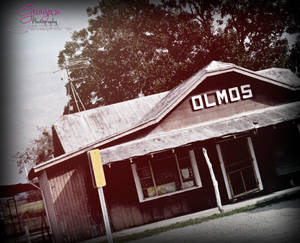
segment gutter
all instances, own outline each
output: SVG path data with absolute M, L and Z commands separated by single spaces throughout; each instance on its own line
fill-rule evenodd
M 300 87 L 293 87 L 276 80 L 270 78 L 262 75 L 250 70 L 232 64 L 232 66 L 223 68 L 216 70 L 208 71 L 204 68 L 190 78 L 188 79 L 195 79 L 187 88 L 182 91 L 181 95 L 170 104 L 163 108 L 156 116 L 149 119 L 122 132 L 107 137 L 98 141 L 94 142 L 70 152 L 61 155 L 57 157 L 40 164 L 32 168 L 28 174 L 28 178 L 32 179 L 38 175 L 36 174 L 43 170 L 58 164 L 87 152 L 93 149 L 96 149 L 104 145 L 117 139 L 119 139 L 148 127 L 152 125 L 156 124 L 162 120 L 170 110 L 171 110 L 179 103 L 196 87 L 205 79 L 210 76 L 217 75 L 229 72 L 234 71 L 241 74 L 247 75 L 251 77 L 255 76 L 261 80 L 275 85 L 295 91 L 300 90 Z M 196 79 L 197 74 L 202 71 L 204 71 L 202 75 L 201 75 Z M 167 97 L 172 94 L 171 92 L 161 100 L 168 98 Z

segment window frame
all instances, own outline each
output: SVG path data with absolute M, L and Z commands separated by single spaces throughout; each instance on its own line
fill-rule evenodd
M 144 198 L 144 193 L 143 195 L 142 187 L 139 176 L 137 171 L 137 167 L 136 163 L 132 162 L 131 165 L 132 172 L 137 192 L 138 196 L 139 202 L 144 202 L 153 200 L 164 197 L 170 196 L 188 191 L 194 190 L 200 188 L 202 188 L 202 183 L 199 171 L 195 154 L 193 149 L 189 149 L 188 151 L 188 155 L 193 173 L 193 174 L 195 185 L 191 187 L 185 188 L 183 188 L 183 182 L 182 175 L 180 172 L 179 160 L 178 156 L 175 151 L 174 153 L 175 161 L 178 174 L 176 175 L 180 178 L 181 189 L 177 190 L 173 192 L 166 193 L 161 195 L 157 195 L 157 186 L 155 182 L 155 176 L 153 173 L 153 171 L 150 158 L 148 161 L 151 172 L 152 179 L 154 182 L 154 187 L 156 194 L 155 196 L 151 197 Z
M 227 141 L 225 140 L 216 144 L 216 148 L 219 160 L 222 173 L 229 201 L 230 200 L 240 197 L 238 196 L 240 195 L 234 195 L 233 192 L 230 182 L 228 178 L 228 174 L 226 169 L 225 166 L 224 158 L 222 150 L 220 144 L 221 144 Z M 262 191 L 264 189 L 257 161 L 253 145 L 252 140 L 250 136 L 245 136 L 242 138 L 246 140 L 246 144 L 248 148 L 250 158 L 253 169 L 254 175 L 257 181 L 258 188 L 258 191 Z

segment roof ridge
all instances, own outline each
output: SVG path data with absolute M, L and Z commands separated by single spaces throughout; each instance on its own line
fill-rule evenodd
M 180 90 L 181 87 L 188 86 L 189 82 L 191 87 L 195 83 L 197 83 L 197 80 L 201 78 L 204 74 L 208 72 L 212 72 L 216 70 L 222 70 L 235 67 L 235 64 L 218 61 L 213 60 L 207 65 L 200 69 L 196 72 L 190 77 L 179 84 L 170 90 L 170 92 L 164 97 L 163 97 L 161 101 L 167 103 L 169 97 L 172 96 L 173 92 L 176 92 L 176 90 Z M 164 107 L 160 108 L 161 104 L 159 101 L 137 124 L 147 122 L 149 122 L 154 119 L 153 116 L 158 115 L 168 108 L 169 107 Z M 152 110 L 154 114 L 151 115 Z
M 229 72 L 234 72 L 263 81 L 264 82 L 280 86 L 287 89 L 298 90 L 298 89 L 281 82 L 260 74 L 248 69 L 229 63 L 225 63 L 214 61 L 202 68 L 191 77 L 169 91 L 164 92 L 138 98 L 101 107 L 101 108 L 105 108 L 127 103 L 131 101 L 144 99 L 165 93 L 165 96 L 160 97 L 154 102 L 147 103 L 147 111 L 140 105 L 136 106 L 145 111 L 138 116 L 135 114 L 130 118 L 135 120 L 132 124 L 127 123 L 121 126 L 116 129 L 107 130 L 104 136 L 92 141 L 88 137 L 89 141 L 82 145 L 77 149 L 75 147 L 74 150 L 79 151 L 91 146 L 95 146 L 97 147 L 114 140 L 129 135 L 158 123 L 159 122 L 183 100 L 187 97 L 187 95 L 191 92 L 207 78 L 211 76 L 222 74 Z M 107 127 L 111 128 L 111 123 L 107 122 Z M 216 69 L 207 68 L 210 66 Z M 121 116 L 126 115 L 125 113 Z M 74 151 L 70 149 L 69 151 Z M 67 131 L 62 132 L 66 133 Z

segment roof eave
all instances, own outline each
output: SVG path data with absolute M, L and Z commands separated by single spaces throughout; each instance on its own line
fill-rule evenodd
M 38 165 L 33 168 L 33 171 L 35 175 L 41 171 L 48 168 L 61 163 L 67 160 L 80 155 L 92 149 L 98 148 L 114 140 L 119 139 L 126 136 L 151 126 L 159 122 L 178 104 L 195 88 L 208 77 L 211 76 L 222 74 L 234 71 L 238 73 L 246 75 L 275 85 L 295 91 L 296 90 L 300 90 L 300 87 L 293 87 L 278 81 L 262 75 L 258 74 L 254 71 L 244 68 L 232 64 L 231 66 L 210 71 L 204 70 L 203 74 L 186 90 L 184 91 L 183 95 L 179 96 L 178 98 L 159 114 L 155 117 L 122 132 L 105 138 L 89 144 L 83 147 L 77 149 L 68 153 L 64 154 L 45 162 Z

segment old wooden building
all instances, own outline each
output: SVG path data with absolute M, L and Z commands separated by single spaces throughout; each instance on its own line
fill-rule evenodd
M 104 228 L 97 191 L 93 187 L 88 163 L 87 152 L 92 149 L 99 148 L 101 152 L 107 184 L 104 190 L 112 230 L 117 231 L 214 207 L 217 207 L 211 178 L 202 151 L 202 147 L 207 150 L 219 187 L 222 203 L 226 204 L 252 196 L 269 193 L 299 183 L 297 179 L 300 169 L 300 121 L 300 80 L 290 70 L 273 68 L 255 72 L 232 64 L 214 61 L 187 80 L 169 91 L 61 117 L 53 126 L 54 145 L 56 157 L 33 168 L 28 176 L 39 178 L 40 185 L 44 192 L 51 229 L 57 241 L 73 242 L 99 236 L 104 233 Z

